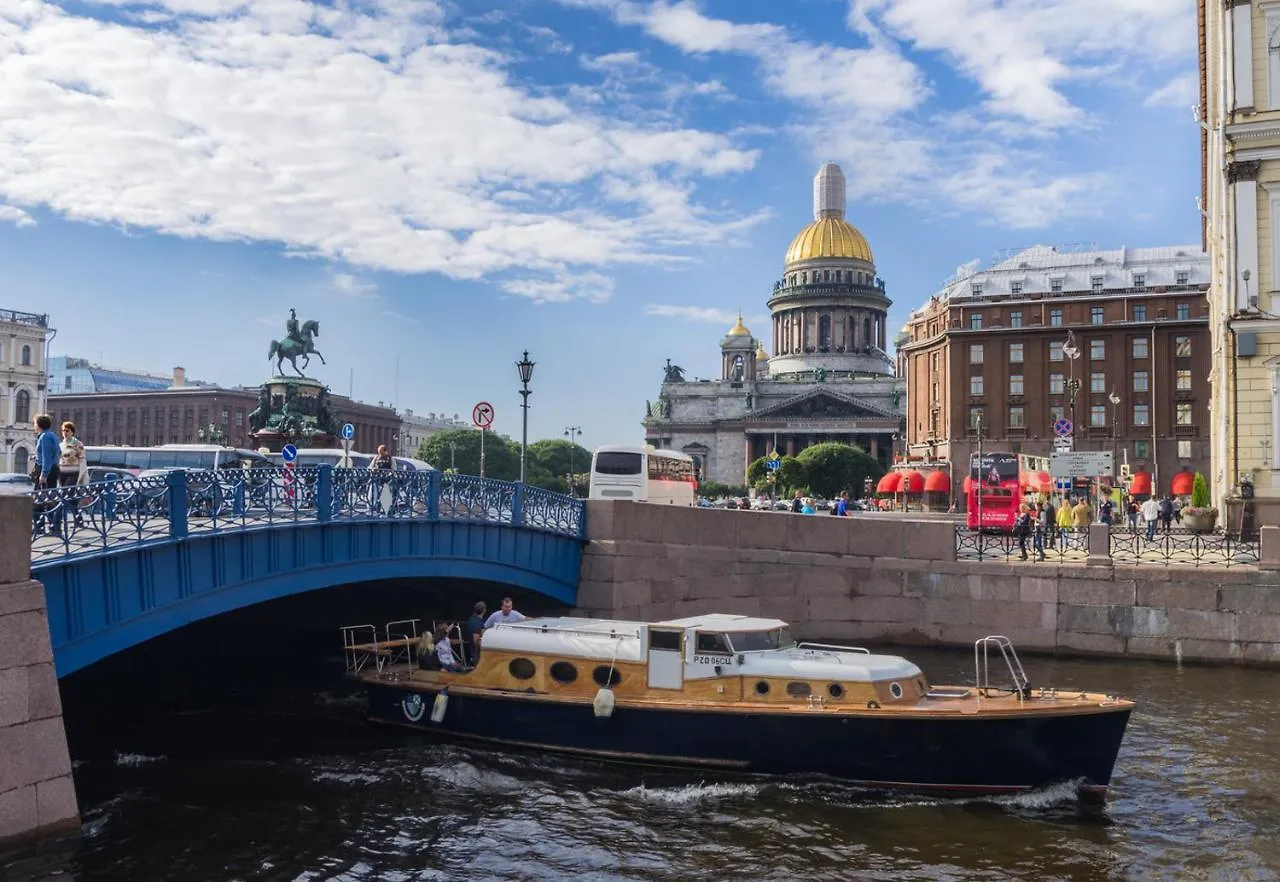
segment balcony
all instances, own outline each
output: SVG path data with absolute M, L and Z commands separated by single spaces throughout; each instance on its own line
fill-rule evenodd
M 1175 425 L 1173 428 L 1173 434 L 1175 438 L 1198 437 L 1198 427 L 1193 425 Z
M 0 310 L 0 322 L 31 325 L 44 328 L 48 327 L 48 314 L 35 314 L 11 310 Z

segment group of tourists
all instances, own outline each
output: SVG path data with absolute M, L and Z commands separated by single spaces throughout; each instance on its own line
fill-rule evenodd
M 59 428 L 61 437 L 53 431 L 53 420 L 48 414 L 39 414 L 33 422 L 38 434 L 31 466 L 30 477 L 36 489 L 72 486 L 87 483 L 88 477 L 84 444 L 75 436 L 76 428 L 72 422 L 64 421 Z M 61 519 L 51 513 L 51 506 L 38 503 L 33 509 L 35 536 L 43 535 L 47 531 L 53 535 L 60 535 L 62 527 Z M 74 508 L 76 527 L 81 525 L 80 509 Z
M 1013 534 L 1018 540 L 1022 560 L 1028 559 L 1027 540 L 1031 539 L 1033 552 L 1038 560 L 1045 560 L 1045 548 L 1055 548 L 1060 542 L 1064 550 L 1076 543 L 1085 548 L 1088 527 L 1095 522 L 1110 526 L 1124 523 L 1117 515 L 1114 502 L 1110 496 L 1103 496 L 1096 510 L 1084 495 L 1076 497 L 1066 497 L 1056 509 L 1051 500 L 1026 503 L 1014 523 Z M 1159 500 L 1152 496 L 1140 503 L 1129 496 L 1124 503 L 1125 515 L 1130 531 L 1137 532 L 1142 526 L 1147 541 L 1154 541 L 1158 527 L 1163 533 L 1169 533 L 1181 507 L 1173 497 L 1167 495 Z
M 455 623 L 443 622 L 436 625 L 434 631 L 423 635 L 419 644 L 419 663 L 421 668 L 435 668 L 452 672 L 465 672 L 473 669 L 479 661 L 483 632 L 499 624 L 509 624 L 523 621 L 526 617 L 515 609 L 511 597 L 503 597 L 500 608 L 486 617 L 487 605 L 482 601 L 476 603 L 465 627 Z

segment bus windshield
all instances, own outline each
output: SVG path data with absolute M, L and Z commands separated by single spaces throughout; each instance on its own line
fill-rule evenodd
M 635 452 L 616 452 L 600 451 L 596 456 L 594 471 L 600 474 L 617 475 L 641 475 L 643 466 L 643 454 Z

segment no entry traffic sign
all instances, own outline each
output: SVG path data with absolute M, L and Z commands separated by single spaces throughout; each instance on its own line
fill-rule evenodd
M 493 406 L 489 403 L 483 401 L 476 404 L 473 410 L 472 416 L 474 425 L 479 428 L 486 429 L 490 427 L 493 423 L 495 414 Z

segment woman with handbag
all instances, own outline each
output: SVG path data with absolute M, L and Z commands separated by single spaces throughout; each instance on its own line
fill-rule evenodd
M 75 425 L 69 421 L 64 421 L 60 426 L 62 438 L 60 445 L 59 486 L 64 487 L 87 483 L 87 468 L 85 460 L 85 446 L 75 435 Z M 83 527 L 83 519 L 80 511 L 79 500 L 69 498 L 63 503 L 72 507 L 75 528 Z

